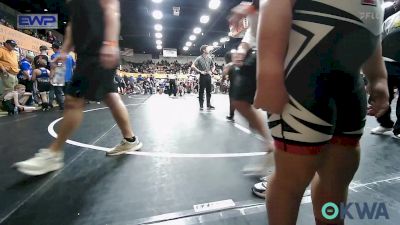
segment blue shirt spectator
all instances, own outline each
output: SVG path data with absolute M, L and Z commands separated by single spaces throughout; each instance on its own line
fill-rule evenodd
M 68 55 L 65 62 L 64 62 L 66 70 L 65 78 L 65 82 L 71 82 L 73 73 L 73 70 L 75 66 L 75 62 L 72 56 L 70 55 Z M 53 42 L 52 48 L 55 53 L 56 54 L 51 55 L 51 60 L 54 60 L 60 53 L 61 43 L 55 42 L 54 44 Z
M 20 71 L 17 77 L 20 80 L 30 80 L 32 75 L 32 71 L 33 69 L 31 64 L 34 57 L 33 53 L 28 53 L 25 59 L 24 57 L 20 62 Z

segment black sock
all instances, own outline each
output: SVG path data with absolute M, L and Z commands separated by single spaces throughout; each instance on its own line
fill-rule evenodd
M 127 140 L 129 142 L 135 142 L 136 141 L 136 137 L 134 136 L 130 138 L 125 138 L 125 140 Z

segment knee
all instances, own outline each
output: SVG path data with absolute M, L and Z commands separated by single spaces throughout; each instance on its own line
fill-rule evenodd
M 69 98 L 67 97 L 65 101 L 64 106 L 66 110 L 73 110 L 82 109 L 84 107 L 84 103 L 83 99 Z

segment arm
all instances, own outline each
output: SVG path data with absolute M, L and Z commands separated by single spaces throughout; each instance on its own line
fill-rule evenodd
M 18 93 L 19 92 L 14 91 L 13 95 L 14 105 L 19 108 L 21 108 L 22 107 L 19 102 Z
M 62 47 L 62 52 L 67 53 L 71 52 L 74 47 L 72 33 L 72 25 L 70 22 L 67 27 L 66 27 L 64 39 L 64 43 Z
M 103 45 L 100 51 L 100 60 L 103 67 L 107 69 L 114 69 L 118 65 L 119 61 L 119 46 L 120 24 L 120 4 L 119 0 L 99 0 L 104 13 L 104 19 L 105 29 L 104 34 Z
M 258 47 L 257 80 L 257 90 L 255 104 L 271 113 L 275 113 L 280 114 L 283 110 L 288 101 L 288 94 L 284 82 L 285 80 L 284 65 L 291 27 L 292 21 L 292 9 L 295 0 L 270 0 L 264 2 L 260 9 L 260 14 L 258 28 Z
M 53 77 L 54 79 L 55 73 L 55 67 L 54 69 L 48 70 L 47 71 L 49 75 L 49 77 L 52 83 L 52 81 Z
M 199 73 L 202 74 L 204 74 L 204 72 L 200 70 L 196 67 L 196 65 L 199 59 L 197 58 L 193 63 L 191 67 L 193 69 Z
M 232 65 L 232 63 L 230 63 L 226 65 L 225 66 L 223 69 L 223 76 L 227 76 Z
M 245 42 L 241 42 L 239 46 L 238 47 L 237 51 L 234 52 L 236 53 L 232 53 L 232 60 L 236 66 L 242 66 L 245 58 L 249 49 L 251 48 L 249 44 Z M 247 33 L 250 30 L 247 30 L 246 35 Z
M 38 75 L 38 71 L 40 74 L 40 70 L 36 69 L 32 72 L 32 76 L 31 80 L 34 81 L 36 80 L 36 76 Z
M 365 63 L 362 68 L 363 72 L 368 80 L 368 91 L 370 95 L 369 102 L 371 105 L 368 110 L 368 114 L 374 116 L 378 117 L 384 114 L 389 106 L 389 98 L 387 82 L 387 73 L 384 62 L 382 56 L 382 49 L 381 44 L 377 44 L 376 50 L 373 54 Z
M 0 60 L 0 67 L 1 71 L 0 72 L 6 73 L 7 72 L 5 67 L 4 66 L 1 62 Z M 3 51 L 2 49 L 0 52 L 0 59 L 3 59 L 4 58 Z
M 119 0 L 101 0 L 100 2 L 104 13 L 104 21 L 105 25 L 104 40 L 106 42 L 113 42 L 108 44 L 113 44 L 113 45 L 117 47 L 118 47 L 120 30 L 120 4 Z
M 30 77 L 29 70 L 23 70 L 22 72 L 24 76 L 27 80 L 28 80 L 32 79 Z

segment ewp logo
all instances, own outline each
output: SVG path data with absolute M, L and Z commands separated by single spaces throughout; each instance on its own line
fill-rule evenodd
M 380 219 L 389 219 L 388 212 L 385 203 L 381 202 L 375 202 L 371 205 L 365 202 L 363 203 L 348 203 L 346 204 L 342 203 L 338 207 L 335 203 L 329 202 L 323 205 L 321 212 L 324 218 L 328 220 L 333 220 L 340 216 L 340 219 L 344 220 L 346 218 L 350 219 L 354 219 L 353 215 L 357 215 L 359 219 L 363 220 L 366 219 L 372 220 L 373 219 L 377 220 Z M 356 214 L 351 212 L 350 211 L 350 207 L 351 209 L 354 205 L 356 209 Z
M 18 15 L 18 23 L 17 25 L 18 29 L 58 29 L 58 15 L 56 14 L 20 14 L 22 15 Z

